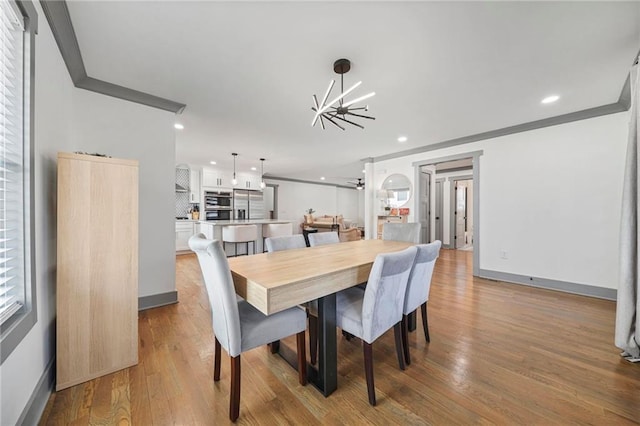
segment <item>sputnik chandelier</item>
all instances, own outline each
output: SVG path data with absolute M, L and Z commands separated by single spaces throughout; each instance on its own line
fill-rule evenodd
M 345 122 L 363 129 L 363 126 L 347 118 L 358 117 L 373 120 L 376 118 L 358 113 L 353 111 L 368 111 L 368 105 L 357 107 L 356 104 L 375 95 L 375 91 L 368 94 L 349 101 L 345 101 L 345 97 L 358 87 L 362 83 L 361 80 L 345 91 L 343 82 L 344 74 L 350 70 L 351 65 L 349 59 L 340 59 L 334 62 L 334 71 L 338 74 L 340 74 L 341 92 L 336 98 L 327 103 L 329 97 L 335 83 L 335 79 L 331 81 L 322 101 L 319 103 L 315 93 L 313 96 L 313 101 L 314 105 L 311 109 L 316 113 L 311 124 L 312 128 L 319 121 L 323 130 L 325 127 L 325 119 L 344 131 L 346 129 L 335 120 Z

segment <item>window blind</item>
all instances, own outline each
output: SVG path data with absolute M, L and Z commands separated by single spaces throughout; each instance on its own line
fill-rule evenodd
M 21 17 L 13 10 L 14 5 L 5 0 L 0 0 L 0 39 L 1 43 L 0 58 L 0 172 L 0 324 L 4 323 L 18 313 L 25 303 L 25 264 L 24 247 L 25 233 L 24 229 L 25 181 L 24 104 L 24 26 Z

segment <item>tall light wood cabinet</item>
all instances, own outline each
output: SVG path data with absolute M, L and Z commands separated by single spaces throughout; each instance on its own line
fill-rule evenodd
M 137 364 L 138 356 L 138 161 L 74 154 L 58 153 L 57 269 L 57 391 L 121 369 Z

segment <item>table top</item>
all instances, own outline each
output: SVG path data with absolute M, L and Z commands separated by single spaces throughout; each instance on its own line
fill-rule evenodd
M 406 242 L 370 239 L 268 253 L 230 258 L 229 263 L 237 293 L 263 313 L 269 315 L 299 304 L 322 297 L 367 281 L 372 264 L 378 254 L 402 250 L 414 244 Z

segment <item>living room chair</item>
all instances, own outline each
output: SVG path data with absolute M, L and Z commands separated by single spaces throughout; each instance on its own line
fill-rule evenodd
M 319 233 L 309 234 L 308 236 L 310 247 L 318 246 L 322 245 L 339 243 L 340 241 L 339 237 L 337 232 L 323 232 Z
M 354 227 L 355 228 L 349 228 L 344 230 L 340 230 L 339 237 L 340 242 L 356 241 L 361 240 L 361 235 L 360 230 Z
M 420 243 L 420 237 L 421 223 L 384 223 L 383 225 L 382 240 L 389 240 L 410 242 L 416 244 Z
M 267 252 L 273 252 L 292 249 L 301 248 L 307 248 L 304 238 L 302 234 L 296 234 L 290 236 L 272 237 L 266 238 L 265 242 L 267 250 Z
M 336 298 L 336 325 L 345 331 L 361 339 L 363 344 L 364 361 L 369 403 L 375 407 L 376 403 L 374 380 L 372 343 L 389 329 L 394 328 L 397 358 L 401 370 L 405 368 L 402 346 L 401 325 L 406 288 L 417 251 L 413 246 L 399 252 L 380 254 L 376 257 L 369 275 L 367 287 L 363 290 L 357 286 L 338 292 Z
M 416 311 L 418 307 L 421 307 L 424 332 L 426 342 L 430 342 L 430 338 L 428 329 L 427 310 L 427 304 L 429 297 L 430 286 L 436 260 L 438 257 L 442 242 L 437 240 L 429 244 L 421 244 L 416 246 L 417 253 L 409 278 L 405 295 L 402 322 L 402 340 L 404 351 L 404 356 L 407 366 L 411 363 L 409 350 L 408 337 L 408 315 Z
M 197 255 L 203 276 L 211 308 L 213 329 L 215 341 L 214 364 L 214 381 L 220 381 L 221 346 L 225 349 L 231 358 L 231 380 L 229 418 L 234 422 L 239 417 L 241 374 L 240 354 L 257 347 L 295 334 L 297 339 L 298 365 L 298 380 L 301 385 L 305 385 L 307 381 L 305 343 L 306 315 L 302 309 L 295 307 L 267 316 L 242 299 L 237 299 L 228 262 L 221 243 L 217 240 L 207 240 L 204 234 L 196 234 L 189 239 L 189 246 Z

